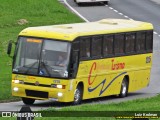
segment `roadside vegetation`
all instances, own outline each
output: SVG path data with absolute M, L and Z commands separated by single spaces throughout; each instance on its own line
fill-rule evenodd
M 114 117 L 104 117 L 105 116 L 113 116 L 117 114 L 118 115 L 122 113 L 122 117 L 124 115 L 134 115 L 134 113 L 142 113 L 145 111 L 146 111 L 145 113 L 154 113 L 160 115 L 160 105 L 159 103 L 160 99 L 160 95 L 159 95 L 154 97 L 143 99 L 145 98 L 133 100 L 125 102 L 116 103 L 106 104 L 108 103 L 96 104 L 83 104 L 79 106 L 70 106 L 59 109 L 51 108 L 44 111 L 48 111 L 48 115 L 46 113 L 46 116 L 52 116 L 52 118 L 54 114 L 55 116 L 54 112 L 62 112 L 62 116 L 65 115 L 68 116 L 66 117 L 59 117 L 59 119 L 64 120 L 75 120 L 75 118 L 77 119 L 76 120 L 114 120 L 124 120 L 122 119 L 117 119 Z M 48 117 L 44 118 L 36 118 L 36 120 L 49 120 L 50 118 L 51 117 Z M 76 116 L 75 114 L 77 114 L 77 116 L 82 116 L 82 117 L 67 117 L 69 116 Z M 92 117 L 83 117 L 84 116 L 94 116 Z M 101 113 L 103 117 L 101 117 L 99 117 Z M 58 117 L 54 118 L 51 119 L 58 119 Z M 132 120 L 130 119 L 123 119 L 126 120 Z M 159 118 L 155 120 L 160 120 L 160 118 Z M 68 115 L 66 114 L 71 113 Z M 77 112 L 77 113 L 75 112 L 76 110 Z M 110 115 L 105 115 L 108 114 Z M 151 118 L 150 120 L 152 120 Z M 63 113 L 64 111 L 64 114 Z M 51 113 L 53 114 L 50 114 Z
M 46 110 L 42 111 L 39 111 L 43 114 L 42 115 L 48 116 L 50 117 L 35 118 L 35 120 L 51 120 L 49 119 L 56 120 L 58 119 L 63 120 L 85 120 L 83 119 L 88 120 L 132 120 L 130 119 L 117 119 L 113 117 L 96 117 L 96 116 L 100 114 L 100 112 L 106 112 L 107 115 L 107 111 L 110 112 L 114 112 L 110 114 L 115 115 L 117 111 L 121 112 L 135 111 L 135 113 L 152 113 L 155 111 L 156 114 L 160 115 L 160 105 L 159 103 L 160 99 L 160 95 L 154 97 L 143 99 L 132 100 L 130 101 L 117 103 L 113 103 L 107 104 L 108 103 L 96 104 L 83 104 L 79 106 L 71 106 L 63 107 L 60 109 L 50 108 Z M 62 115 L 59 117 L 54 117 L 54 112 L 61 112 Z M 80 116 L 78 117 L 69 117 L 68 113 L 72 116 Z M 95 117 L 93 117 L 79 117 L 83 115 L 83 116 L 93 116 Z M 14 120 L 14 118 L 10 118 L 9 120 Z M 63 117 L 64 115 L 64 114 L 68 117 Z M 156 119 L 154 120 L 160 120 L 160 118 Z M 92 113 L 93 111 L 94 113 L 94 114 Z M 151 118 L 150 120 L 152 120 Z M 83 114 L 82 113 L 83 111 Z
M 106 100 L 106 103 L 98 104 L 83 104 L 79 106 L 73 106 L 65 107 L 61 109 L 57 110 L 60 111 L 83 111 L 81 110 L 86 111 L 160 111 L 160 95 L 157 95 L 157 96 L 149 98 L 144 98 L 128 101 L 127 102 L 113 103 L 108 104 Z M 51 108 L 47 110 L 52 111 L 56 109 L 54 108 Z
M 64 5 L 60 4 L 61 3 L 56 0 L 7 0 L 0 0 L 0 84 L 0 102 L 8 100 L 17 100 L 17 98 L 11 96 L 11 71 L 12 59 L 7 56 L 6 53 L 7 45 L 9 40 L 11 40 L 16 41 L 18 33 L 23 29 L 27 27 L 34 26 L 52 25 L 57 24 L 73 23 L 78 22 L 83 22 L 81 19 L 67 9 L 66 9 Z

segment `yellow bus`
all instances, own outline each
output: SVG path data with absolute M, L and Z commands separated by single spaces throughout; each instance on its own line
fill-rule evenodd
M 112 95 L 118 95 L 121 97 L 126 97 L 128 93 L 139 90 L 149 85 L 152 61 L 153 39 L 153 28 L 152 24 L 145 22 L 121 19 L 104 19 L 99 21 L 86 23 L 81 23 L 57 25 L 30 27 L 25 29 L 20 32 L 16 45 L 15 52 L 13 59 L 12 89 L 12 95 L 21 97 L 24 104 L 33 104 L 37 100 L 43 100 L 48 99 L 60 102 L 71 102 L 74 104 L 80 104 L 82 100 L 107 96 Z M 12 42 L 9 42 L 8 53 L 10 55 Z

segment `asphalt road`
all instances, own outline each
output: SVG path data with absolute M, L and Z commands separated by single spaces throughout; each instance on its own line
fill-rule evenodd
M 94 104 L 107 103 L 114 102 L 118 102 L 130 100 L 140 98 L 142 98 L 154 96 L 160 93 L 160 68 L 159 64 L 160 60 L 160 26 L 160 21 L 159 23 L 160 17 L 159 13 L 160 11 L 160 5 L 158 1 L 156 4 L 156 0 L 111 0 L 111 1 L 108 6 L 106 6 L 102 4 L 97 4 L 87 5 L 79 7 L 72 1 L 74 0 L 67 0 L 67 3 L 80 14 L 89 21 L 95 21 L 106 18 L 115 18 L 130 19 L 146 21 L 150 22 L 154 25 L 155 29 L 154 40 L 153 64 L 151 74 L 151 81 L 149 87 L 143 89 L 139 91 L 132 93 L 129 94 L 128 97 L 124 98 L 107 97 L 98 99 L 88 100 L 84 101 L 83 104 L 89 104 L 87 103 Z M 52 107 L 60 108 L 65 106 L 55 102 L 47 100 L 48 101 L 36 101 L 34 105 L 30 106 L 33 111 L 47 108 Z M 20 109 L 24 104 L 21 102 L 12 102 L 10 103 L 0 103 L 0 111 L 19 111 Z
M 71 0 L 67 0 L 67 3 L 71 6 L 79 13 L 85 18 L 89 21 L 95 21 L 106 18 L 115 18 L 130 19 L 143 21 L 150 22 L 154 25 L 155 35 L 154 33 L 153 58 L 153 62 L 151 74 L 151 81 L 149 87 L 146 88 L 136 92 L 134 93 L 144 93 L 146 97 L 160 93 L 160 73 L 160 69 L 159 65 L 160 59 L 159 54 L 160 56 L 160 21 L 159 23 L 160 17 L 159 13 L 160 11 L 160 2 L 157 1 L 159 0 L 111 0 L 109 4 L 110 5 L 96 4 L 89 5 L 91 4 L 89 4 L 78 7 L 78 5 Z M 135 94 L 135 98 L 139 98 L 140 96 L 138 95 L 137 97 Z

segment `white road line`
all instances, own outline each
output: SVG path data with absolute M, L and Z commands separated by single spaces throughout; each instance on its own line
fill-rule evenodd
M 130 18 L 128 16 L 124 15 L 125 18 Z
M 77 11 L 71 6 L 70 6 L 66 0 L 63 0 L 66 5 L 76 14 L 85 21 L 88 22 L 90 21 L 88 20 Z M 119 14 L 120 15 L 122 15 L 126 18 L 130 20 L 135 20 L 127 16 L 122 13 L 121 13 L 117 10 L 113 8 L 108 6 L 109 5 L 104 5 L 106 6 L 110 9 Z M 160 38 L 160 34 L 158 34 L 155 30 L 154 33 L 154 34 L 159 36 Z
M 117 10 L 111 7 L 108 8 L 119 14 L 120 15 L 121 15 L 130 20 L 134 20 L 131 18 L 130 18 L 122 13 L 121 13 Z
M 122 13 L 121 13 L 117 10 L 111 7 L 108 8 L 119 14 L 120 15 L 121 15 L 130 20 L 135 20 L 127 16 Z M 159 36 L 160 38 L 160 34 L 158 34 L 155 30 L 154 33 L 154 34 Z
M 159 37 L 160 37 L 160 34 L 158 32 L 154 31 L 153 33 Z
M 71 6 L 70 6 L 66 0 L 64 0 L 64 3 L 75 13 L 81 18 L 85 21 L 88 22 L 90 21 L 88 20 L 77 11 Z
M 113 11 L 117 12 L 119 11 L 115 10 Z
M 160 34 L 158 32 L 154 31 L 153 33 L 156 35 L 158 35 L 159 38 L 160 36 Z
M 129 19 L 134 21 L 134 19 L 130 18 Z
M 119 15 L 123 15 L 123 13 L 118 13 Z
M 111 8 L 110 6 L 109 9 L 113 10 L 112 6 Z
M 158 33 L 154 31 L 154 34 L 157 35 Z

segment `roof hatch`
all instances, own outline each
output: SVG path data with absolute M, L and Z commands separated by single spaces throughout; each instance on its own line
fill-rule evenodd
M 101 24 L 107 24 L 112 25 L 116 25 L 119 24 L 111 19 L 103 19 L 98 22 Z
M 74 27 L 70 26 L 56 26 L 57 28 L 66 29 L 72 29 Z

